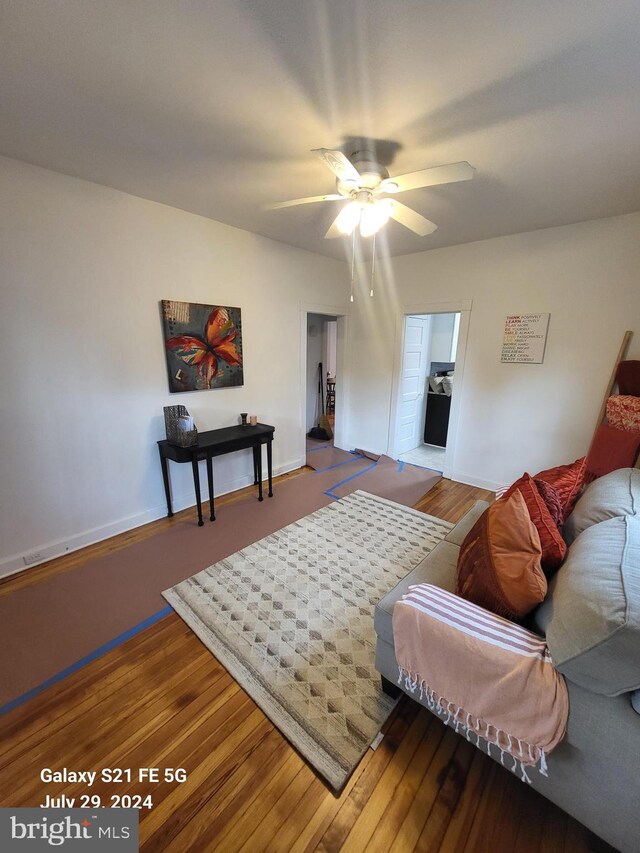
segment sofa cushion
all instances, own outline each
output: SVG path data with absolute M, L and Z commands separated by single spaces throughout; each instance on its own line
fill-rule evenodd
M 640 688 L 640 519 L 627 516 L 608 519 L 583 530 L 573 543 L 563 566 L 551 582 L 548 597 L 534 615 L 534 624 L 545 633 L 550 652 L 559 671 L 572 681 L 592 691 L 610 696 Z
M 623 468 L 612 472 L 596 480 L 587 487 L 568 519 L 563 529 L 564 538 L 568 545 L 586 528 L 610 518 L 628 515 L 638 515 L 640 508 L 640 470 L 632 468 Z
M 516 489 L 521 493 L 525 501 L 530 517 L 538 532 L 542 551 L 541 558 L 542 567 L 546 574 L 550 574 L 560 566 L 566 554 L 566 545 L 559 530 L 539 489 L 534 479 L 526 472 L 506 492 L 503 499 L 510 497 Z M 554 488 L 540 479 L 542 487 Z
M 510 497 L 496 501 L 486 510 L 473 527 L 462 544 L 458 561 L 455 593 L 499 615 L 509 618 L 518 618 L 524 616 L 543 600 L 547 589 L 547 582 L 540 564 L 541 553 L 540 538 L 530 516 L 522 493 L 517 489 Z
M 455 586 L 455 577 L 459 546 L 442 539 L 436 546 L 430 554 L 426 557 L 384 597 L 376 605 L 374 617 L 374 625 L 377 635 L 393 646 L 392 612 L 394 604 L 406 593 L 410 585 L 422 583 L 430 583 L 452 592 Z
M 551 484 L 557 491 L 561 501 L 564 521 L 572 511 L 584 481 L 587 460 L 586 455 L 570 464 L 557 466 L 553 468 L 544 470 L 535 475 L 535 479 L 541 479 Z

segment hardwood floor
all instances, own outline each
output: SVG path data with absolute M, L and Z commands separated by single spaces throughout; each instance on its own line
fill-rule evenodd
M 590 833 L 409 699 L 403 699 L 385 727 L 385 736 L 376 751 L 369 750 L 339 798 L 334 795 L 177 616 L 172 614 L 0 719 L 2 738 L 0 757 L 0 806 L 38 806 L 49 796 L 99 796 L 105 806 L 113 795 L 151 796 L 154 808 L 140 810 L 140 849 L 144 851 L 283 851 L 448 851 L 521 851 L 546 853 L 603 849 Z M 442 480 L 416 505 L 419 510 L 456 522 L 476 499 L 490 496 L 482 490 Z M 80 561 L 152 534 L 175 521 L 169 518 L 38 568 L 31 584 L 51 573 L 71 570 Z M 63 769 L 98 772 L 98 780 L 89 788 L 85 782 L 44 784 L 39 777 L 42 768 Z M 139 768 L 185 768 L 186 782 L 138 780 Z M 131 768 L 134 779 L 117 784 L 99 780 L 102 768 Z M 0 594 L 27 582 L 20 577 L 3 583 Z

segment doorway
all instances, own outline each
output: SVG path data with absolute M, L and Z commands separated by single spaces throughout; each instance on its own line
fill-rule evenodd
M 435 470 L 441 473 L 445 471 L 448 451 L 452 449 L 454 431 L 449 428 L 455 381 L 461 315 L 459 311 L 422 314 L 409 314 L 404 316 L 401 363 L 395 418 L 395 439 L 394 456 L 403 462 Z
M 307 437 L 314 431 L 324 428 L 327 432 L 326 442 L 312 437 L 311 441 L 332 444 L 336 417 L 336 399 L 338 344 L 338 316 L 309 312 L 307 318 L 305 411 L 304 432 Z
M 348 317 L 342 305 L 316 304 L 301 305 L 300 345 L 301 359 L 299 401 L 300 399 L 299 466 L 306 465 L 308 423 L 316 413 L 318 397 L 318 364 L 322 360 L 324 377 L 324 388 L 326 392 L 326 377 L 327 369 L 336 371 L 332 374 L 335 378 L 333 425 L 333 443 L 338 448 L 343 448 L 347 429 L 346 408 L 343 402 L 348 398 L 348 376 L 344 366 L 346 362 L 346 345 L 348 338 Z M 316 352 L 315 359 L 308 351 Z

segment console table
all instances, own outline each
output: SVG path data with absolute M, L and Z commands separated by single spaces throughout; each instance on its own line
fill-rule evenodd
M 262 484 L 262 445 L 266 445 L 267 451 L 268 483 L 268 496 L 272 498 L 272 444 L 275 427 L 263 424 L 255 425 L 240 425 L 198 433 L 198 444 L 188 447 L 182 447 L 170 443 L 165 439 L 158 442 L 167 505 L 168 517 L 173 516 L 168 467 L 168 460 L 180 463 L 191 462 L 192 466 L 198 516 L 198 526 L 203 526 L 198 460 L 206 459 L 210 509 L 210 520 L 215 521 L 213 473 L 212 461 L 213 457 L 244 449 L 253 448 L 254 484 L 258 484 L 258 500 L 263 501 Z

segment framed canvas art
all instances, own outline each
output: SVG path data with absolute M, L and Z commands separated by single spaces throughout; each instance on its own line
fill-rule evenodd
M 241 308 L 206 305 L 196 303 L 162 300 L 162 313 L 165 348 L 169 381 L 169 388 L 172 393 L 230 387 L 243 385 L 242 339 Z

